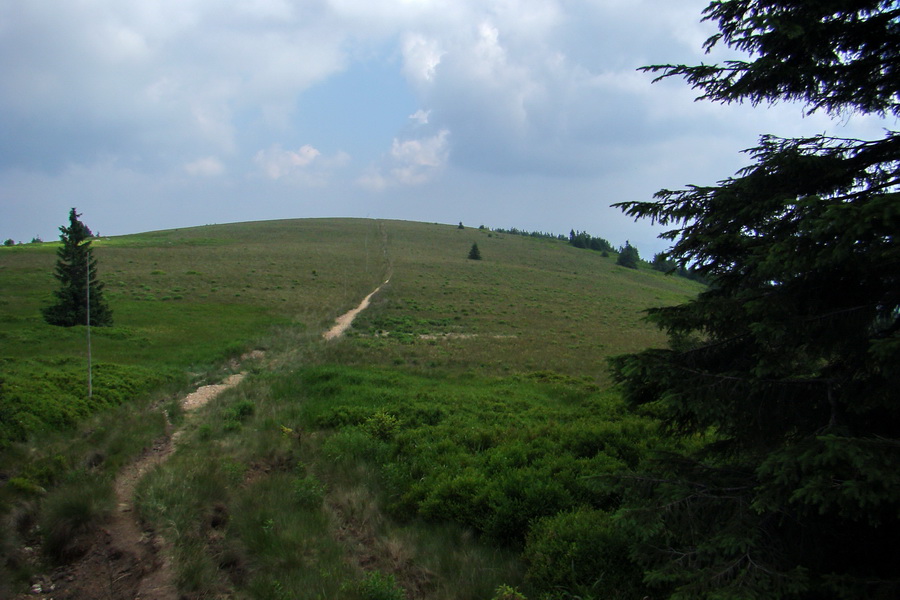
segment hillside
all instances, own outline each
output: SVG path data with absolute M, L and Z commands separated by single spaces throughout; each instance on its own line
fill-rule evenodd
M 178 430 L 181 444 L 172 459 L 139 482 L 135 502 L 143 523 L 161 531 L 174 555 L 179 590 L 190 597 L 235 593 L 256 597 L 369 597 L 402 589 L 416 597 L 484 597 L 501 584 L 523 584 L 538 594 L 550 580 L 537 574 L 538 520 L 577 509 L 596 531 L 600 512 L 614 509 L 614 494 L 583 477 L 634 466 L 655 438 L 650 420 L 625 414 L 606 378 L 606 357 L 664 343 L 664 338 L 640 319 L 644 308 L 678 302 L 697 292 L 697 284 L 656 273 L 617 268 L 615 260 L 559 242 L 446 225 L 352 219 L 315 219 L 217 225 L 100 239 L 93 242 L 115 321 L 113 328 L 92 328 L 93 398 L 86 398 L 85 328 L 55 329 L 40 321 L 39 308 L 53 290 L 54 243 L 0 249 L 2 387 L 0 391 L 3 449 L 0 504 L 9 525 L 0 541 L 9 580 L 23 586 L 42 563 L 21 550 L 24 544 L 43 544 L 45 560 L 67 563 L 88 551 L 71 540 L 88 539 L 110 513 L 113 476 L 143 451 Z M 244 363 L 247 380 L 194 414 L 184 415 L 178 399 L 199 384 L 221 380 L 250 349 L 266 350 L 264 359 Z M 321 333 L 387 278 L 391 279 L 343 338 L 324 343 Z M 465 585 L 455 578 L 482 563 L 494 565 Z M 465 258 L 473 241 L 481 248 L 481 262 Z M 300 558 L 279 559 L 289 549 Z

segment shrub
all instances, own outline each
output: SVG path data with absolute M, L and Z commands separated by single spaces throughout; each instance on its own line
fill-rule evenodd
M 527 598 L 516 589 L 506 584 L 503 584 L 497 587 L 491 600 L 527 600 Z
M 639 599 L 646 597 L 646 590 L 641 586 L 642 570 L 629 559 L 629 542 L 626 536 L 615 524 L 608 512 L 586 508 L 581 508 L 542 519 L 536 523 L 528 537 L 524 557 L 528 564 L 526 579 L 538 590 L 544 592 L 561 590 L 577 596 L 589 596 L 623 600 Z
M 311 475 L 296 479 L 293 486 L 294 499 L 300 506 L 314 508 L 321 505 L 325 495 L 325 486 L 319 479 Z
M 384 441 L 388 441 L 393 438 L 400 426 L 400 421 L 393 415 L 381 410 L 376 413 L 366 420 L 363 427 L 368 434 L 377 439 Z
M 403 600 L 407 597 L 404 591 L 397 583 L 395 577 L 391 574 L 384 574 L 378 570 L 368 573 L 358 586 L 359 593 L 364 600 Z
M 226 421 L 232 421 L 241 422 L 252 416 L 255 410 L 255 406 L 253 402 L 248 400 L 242 400 L 227 409 L 224 416 Z

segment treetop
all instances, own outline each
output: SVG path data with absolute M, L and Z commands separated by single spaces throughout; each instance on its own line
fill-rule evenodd
M 689 66 L 681 64 L 651 65 L 640 70 L 662 74 L 656 80 L 681 75 L 702 94 L 698 99 L 729 103 L 747 100 L 754 104 L 783 100 L 804 102 L 808 107 L 808 113 L 824 110 L 831 114 L 852 111 L 868 114 L 900 116 L 900 5 L 892 0 L 715 0 L 704 11 L 704 21 L 716 21 L 720 31 L 706 40 L 704 47 L 708 53 L 721 42 L 733 49 L 749 54 L 752 60 L 729 60 L 720 65 Z

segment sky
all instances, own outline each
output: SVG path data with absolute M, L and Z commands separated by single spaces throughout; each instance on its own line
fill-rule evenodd
M 647 258 L 667 247 L 658 226 L 626 217 L 612 202 L 650 199 L 658 189 L 712 184 L 732 175 L 750 160 L 739 151 L 754 146 L 761 134 L 880 137 L 885 123 L 859 116 L 806 115 L 799 105 L 751 106 L 694 102 L 696 93 L 680 80 L 652 83 L 653 76 L 636 70 L 647 64 L 716 62 L 733 56 L 723 49 L 704 56 L 701 43 L 716 30 L 700 16 L 708 0 L 144 0 L 0 0 L 0 238 L 56 240 L 72 206 L 94 232 L 105 236 L 209 224 L 289 218 L 361 217 L 497 227 L 567 234 L 572 228 L 605 238 L 617 246 L 628 240 Z

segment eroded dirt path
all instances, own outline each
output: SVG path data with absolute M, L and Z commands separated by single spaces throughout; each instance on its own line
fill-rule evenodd
M 330 340 L 341 336 L 350 326 L 357 315 L 369 306 L 371 298 L 381 290 L 383 286 L 389 283 L 390 279 L 388 278 L 377 288 L 364 298 L 360 305 L 344 314 L 337 319 L 334 326 L 322 335 L 325 340 Z
M 169 427 L 166 435 L 159 439 L 134 462 L 121 471 L 113 484 L 117 506 L 108 523 L 84 542 L 87 551 L 81 559 L 56 571 L 52 575 L 43 577 L 33 585 L 29 594 L 18 596 L 21 600 L 36 598 L 47 600 L 178 600 L 174 574 L 165 539 L 151 531 L 144 531 L 134 510 L 133 497 L 138 481 L 152 469 L 166 461 L 175 450 L 180 432 Z M 190 412 L 198 409 L 226 390 L 239 384 L 247 373 L 243 372 L 230 375 L 222 383 L 202 386 L 182 399 L 183 411 Z M 261 358 L 262 352 L 246 354 L 242 359 Z

